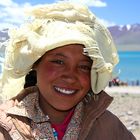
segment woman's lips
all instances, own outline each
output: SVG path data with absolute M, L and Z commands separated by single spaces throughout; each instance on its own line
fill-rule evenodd
M 56 91 L 62 94 L 69 95 L 75 94 L 77 91 L 78 90 L 64 88 L 60 87 L 54 86 L 55 91 Z

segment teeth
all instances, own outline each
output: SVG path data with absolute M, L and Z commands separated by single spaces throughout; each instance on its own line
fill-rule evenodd
M 67 95 L 75 93 L 76 90 L 68 90 L 57 87 L 54 88 L 59 92 L 65 94 L 69 94 Z

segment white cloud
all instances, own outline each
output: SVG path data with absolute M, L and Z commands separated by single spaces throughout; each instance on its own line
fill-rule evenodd
M 13 24 L 6 22 L 2 22 L 4 23 L 0 23 L 0 30 L 7 28 L 16 28 L 17 26 Z
M 1 14 L 0 19 L 0 29 L 5 28 L 13 27 L 13 26 L 23 23 L 25 15 L 24 16 L 24 12 L 25 8 L 31 7 L 31 4 L 27 3 L 22 4 L 18 4 L 10 0 L 4 0 L 0 1 L 0 16 Z
M 55 0 L 58 1 L 67 1 L 71 2 L 84 4 L 88 6 L 90 6 L 93 7 L 91 6 L 98 7 L 106 7 L 107 5 L 107 3 L 106 3 L 101 0 Z
M 1 6 L 9 6 L 14 4 L 13 1 L 9 0 L 1 0 L 0 3 Z
M 101 23 L 107 27 L 116 25 L 116 23 L 112 22 L 102 19 L 99 19 L 98 17 L 98 19 Z

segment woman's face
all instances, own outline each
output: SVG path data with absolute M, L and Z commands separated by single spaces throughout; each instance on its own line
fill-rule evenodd
M 50 106 L 54 109 L 62 111 L 66 111 L 72 108 L 83 99 L 84 96 L 86 95 L 90 88 L 91 83 L 90 82 L 90 71 L 92 63 L 92 62 L 89 57 L 83 55 L 83 45 L 75 44 L 71 44 L 73 45 L 67 45 L 63 47 L 57 48 L 48 52 L 44 55 L 39 63 L 36 67 L 37 73 L 37 84 L 40 91 L 40 103 L 45 105 Z

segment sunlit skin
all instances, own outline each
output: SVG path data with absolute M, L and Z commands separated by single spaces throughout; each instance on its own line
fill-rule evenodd
M 72 44 L 70 45 L 65 45 L 67 46 L 57 48 L 46 53 L 42 58 L 35 68 L 37 72 L 37 86 L 39 87 L 40 93 L 39 99 L 40 103 L 40 106 L 44 113 L 49 115 L 50 119 L 53 123 L 61 123 L 70 110 L 74 108 L 84 97 L 86 95 L 90 88 L 91 83 L 90 82 L 90 71 L 92 63 L 92 62 L 88 56 L 83 55 L 83 45 L 77 44 Z M 69 93 L 64 93 L 67 92 Z

